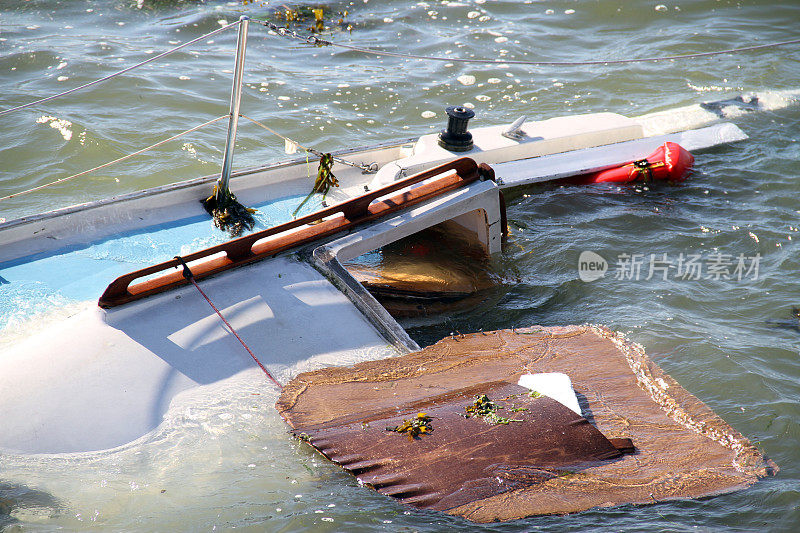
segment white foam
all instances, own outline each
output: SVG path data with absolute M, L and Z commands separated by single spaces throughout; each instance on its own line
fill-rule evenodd
M 766 91 L 755 93 L 750 96 L 756 96 L 759 102 L 759 106 L 763 109 L 773 111 L 797 104 L 800 99 L 800 90 L 796 89 L 789 89 L 787 90 Z

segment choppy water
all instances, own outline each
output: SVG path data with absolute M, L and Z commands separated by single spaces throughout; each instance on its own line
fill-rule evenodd
M 423 344 L 453 332 L 538 324 L 601 323 L 629 333 L 667 371 L 778 463 L 782 472 L 745 491 L 703 500 L 617 508 L 484 527 L 490 531 L 571 530 L 796 530 L 800 525 L 800 384 L 800 330 L 766 323 L 789 318 L 790 307 L 800 304 L 797 277 L 800 105 L 735 118 L 751 140 L 696 154 L 696 173 L 681 187 L 626 188 L 545 186 L 509 195 L 509 213 L 513 236 L 501 259 L 506 294 L 495 307 L 444 319 L 410 331 Z M 0 523 L 28 530 L 211 530 L 430 531 L 483 529 L 458 519 L 409 511 L 357 485 L 353 479 L 289 438 L 272 407 L 274 393 L 245 377 L 172 408 L 160 432 L 123 450 L 88 456 L 29 458 L 0 457 Z M 403 138 L 441 128 L 443 106 L 472 103 L 480 125 L 510 122 L 522 114 L 541 119 L 568 113 L 610 111 L 633 115 L 750 92 L 772 94 L 800 89 L 800 52 L 797 46 L 704 59 L 613 67 L 506 68 L 374 58 L 306 46 L 268 36 L 252 25 L 242 111 L 306 145 L 325 150 Z M 648 2 L 507 1 L 417 2 L 324 2 L 327 12 L 345 12 L 353 33 L 336 29 L 335 40 L 422 54 L 552 60 L 617 59 L 704 51 L 797 38 L 800 4 L 738 1 Z M 0 119 L 0 196 L 45 183 L 104 162 L 227 112 L 234 36 L 231 32 L 89 90 Z M 92 80 L 235 20 L 241 12 L 256 16 L 273 13 L 283 2 L 248 4 L 208 2 L 132 0 L 6 1 L 0 5 L 0 110 Z M 0 202 L 0 217 L 5 219 L 217 171 L 224 139 L 224 121 L 132 161 L 37 193 Z M 283 143 L 242 121 L 235 166 L 246 166 L 282 158 Z M 674 264 L 694 254 L 704 269 L 699 280 L 656 269 L 648 280 L 651 255 Z M 578 280 L 578 255 L 590 249 L 610 262 L 606 277 L 589 283 Z M 621 276 L 622 254 L 643 254 L 640 275 Z M 758 271 L 733 275 L 740 254 L 750 267 L 758 256 Z M 719 279 L 708 267 L 722 267 Z

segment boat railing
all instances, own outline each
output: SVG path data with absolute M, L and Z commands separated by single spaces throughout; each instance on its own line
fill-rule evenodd
M 479 165 L 471 158 L 460 158 L 344 202 L 291 221 L 196 252 L 120 276 L 109 285 L 99 300 L 100 307 L 110 308 L 188 284 L 181 271 L 172 270 L 186 263 L 191 267 L 194 278 L 198 280 L 238 267 L 271 257 L 281 252 L 328 237 L 358 225 L 402 210 L 464 186 L 482 178 L 494 180 L 494 172 L 485 164 Z M 404 189 L 408 189 L 392 197 L 387 196 Z

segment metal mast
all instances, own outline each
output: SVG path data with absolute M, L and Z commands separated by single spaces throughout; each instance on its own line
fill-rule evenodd
M 224 154 L 221 174 L 218 183 L 216 198 L 219 206 L 224 198 L 230 194 L 229 183 L 232 166 L 233 152 L 237 131 L 239 115 L 243 73 L 249 23 L 249 17 L 241 16 L 239 22 L 236 57 L 230 104 L 230 113 L 226 146 Z

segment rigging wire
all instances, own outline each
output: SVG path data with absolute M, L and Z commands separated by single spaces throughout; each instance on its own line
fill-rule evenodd
M 302 36 L 297 32 L 264 20 L 250 19 L 282 36 L 319 46 L 332 46 L 356 52 L 380 56 L 388 56 L 409 59 L 480 64 L 509 64 L 535 66 L 582 66 L 627 64 L 685 59 L 705 57 L 785 46 L 800 43 L 798 39 L 700 53 L 616 60 L 566 61 L 538 61 L 495 59 L 460 58 L 400 53 L 338 43 L 322 39 L 314 35 Z M 141 62 L 106 76 L 60 93 L 18 106 L 0 111 L 1 116 L 58 98 L 111 79 L 144 65 L 162 58 L 197 42 L 227 30 L 242 23 L 240 19 Z M 216 118 L 147 147 L 114 160 L 70 176 L 26 190 L 0 197 L 1 201 L 49 187 L 78 177 L 128 159 L 229 116 L 228 114 Z M 317 156 L 321 156 L 322 152 L 305 146 L 278 133 L 262 123 L 244 115 L 240 115 L 248 120 L 304 150 Z M 341 158 L 334 157 L 335 162 L 359 168 L 366 173 L 375 171 L 376 165 L 357 164 Z
M 168 142 L 195 131 L 218 121 L 230 117 L 226 114 L 210 120 L 204 123 L 177 134 L 134 152 L 92 168 L 67 177 L 63 178 L 25 190 L 0 197 L 0 202 L 15 197 L 27 194 L 33 192 L 61 183 L 71 180 L 78 177 L 123 161 L 162 145 Z
M 7 114 L 55 99 L 109 80 L 139 67 L 167 56 L 179 50 L 197 42 L 217 34 L 238 25 L 242 21 L 236 21 L 213 31 L 191 40 L 146 60 L 128 67 L 122 70 L 92 81 L 82 85 L 54 95 L 8 109 L 0 111 L 0 116 Z
M 318 157 L 323 157 L 324 153 L 320 151 L 303 145 L 283 135 L 262 123 L 243 114 L 240 114 L 241 117 L 246 119 L 273 134 L 281 138 L 286 142 L 296 145 L 297 147 Z M 373 173 L 377 171 L 377 164 L 373 163 L 369 165 L 355 163 L 339 157 L 333 156 L 332 158 L 335 162 L 360 169 L 365 173 Z
M 456 63 L 491 64 L 506 64 L 536 66 L 584 66 L 628 64 L 698 58 L 784 46 L 800 43 L 799 39 L 706 52 L 679 55 L 610 60 L 568 61 L 539 61 L 495 59 L 458 58 L 450 57 L 421 55 L 387 51 L 364 47 L 343 44 L 322 39 L 313 35 L 303 36 L 295 31 L 267 21 L 252 19 L 252 21 L 266 27 L 280 35 L 318 46 L 331 46 L 362 53 L 381 56 L 387 56 L 411 59 L 448 62 Z

